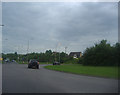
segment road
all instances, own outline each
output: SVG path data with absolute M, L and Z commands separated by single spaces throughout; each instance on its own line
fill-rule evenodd
M 2 94 L 2 62 L 0 60 L 0 94 Z
M 117 93 L 118 91 L 118 80 L 105 78 L 92 77 L 88 76 L 78 75 L 66 73 L 56 71 L 48 70 L 43 68 L 44 65 L 42 65 L 41 64 L 40 69 L 28 69 L 26 64 L 3 64 L 3 71 L 2 92 L 5 93 Z

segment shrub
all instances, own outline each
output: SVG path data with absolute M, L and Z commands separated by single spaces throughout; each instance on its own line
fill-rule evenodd
M 100 43 L 96 44 L 95 45 L 95 46 L 88 48 L 87 48 L 83 54 L 83 62 L 82 60 L 83 64 L 83 65 L 87 65 L 102 66 L 114 66 L 118 64 L 118 61 L 115 59 L 119 57 L 116 55 L 120 55 L 118 54 L 117 53 L 118 50 L 114 48 L 117 46 L 113 47 L 108 43 L 107 44 L 107 40 L 102 40 Z

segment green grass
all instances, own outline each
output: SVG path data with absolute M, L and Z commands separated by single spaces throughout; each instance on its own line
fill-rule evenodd
M 61 71 L 66 72 L 77 74 L 85 75 L 96 76 L 102 77 L 113 78 L 118 78 L 118 67 L 112 67 L 98 66 L 84 66 L 77 64 L 71 64 L 69 65 L 59 65 L 61 66 L 57 65 L 53 66 L 54 65 L 46 66 L 45 67 L 45 68 L 53 70 Z
M 51 64 L 53 63 L 47 62 L 39 62 L 39 64 Z
M 21 61 L 16 62 L 20 64 L 28 64 L 28 62 L 24 62 L 24 63 Z

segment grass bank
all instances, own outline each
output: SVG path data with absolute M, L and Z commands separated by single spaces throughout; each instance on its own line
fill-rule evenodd
M 66 72 L 77 74 L 85 75 L 96 76 L 102 77 L 113 78 L 118 78 L 118 67 L 111 67 L 97 66 L 85 66 L 77 64 L 71 64 L 69 65 L 59 65 L 61 66 L 57 65 L 53 66 L 54 65 L 46 66 L 45 67 L 45 68 L 53 70 L 61 71 Z

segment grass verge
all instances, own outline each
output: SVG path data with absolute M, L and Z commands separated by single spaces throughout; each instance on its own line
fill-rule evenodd
M 24 63 L 21 61 L 20 61 L 16 63 L 23 64 L 28 64 L 28 62 L 24 62 Z
M 61 71 L 66 72 L 77 74 L 88 75 L 93 76 L 104 77 L 109 78 L 113 78 L 117 79 L 118 77 L 118 67 L 112 67 L 98 66 L 85 66 L 77 64 L 72 64 L 68 65 L 58 65 L 52 66 L 54 65 L 45 66 L 45 68 L 53 70 Z

